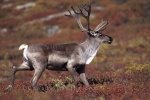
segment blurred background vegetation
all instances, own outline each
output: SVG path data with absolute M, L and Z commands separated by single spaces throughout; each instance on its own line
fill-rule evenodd
M 111 45 L 106 45 L 104 44 L 94 60 L 91 64 L 87 66 L 87 69 L 89 77 L 96 77 L 99 79 L 100 74 L 106 75 L 108 71 L 113 74 L 112 76 L 118 77 L 122 79 L 124 75 L 125 76 L 135 76 L 131 78 L 135 78 L 137 75 L 141 75 L 141 79 L 145 76 L 149 76 L 150 67 L 149 63 L 150 59 L 150 0 L 95 0 L 95 3 L 93 7 L 92 12 L 91 23 L 93 28 L 100 23 L 102 19 L 108 19 L 109 23 L 106 30 L 105 29 L 104 34 L 107 34 L 113 37 L 114 41 Z M 10 76 L 10 70 L 13 65 L 17 65 L 21 63 L 22 59 L 22 51 L 18 51 L 18 47 L 23 43 L 32 44 L 40 44 L 61 43 L 78 42 L 82 42 L 86 37 L 86 33 L 82 33 L 77 26 L 76 22 L 72 19 L 65 16 L 62 13 L 66 11 L 71 5 L 76 6 L 83 3 L 89 2 L 89 0 L 83 0 L 85 1 L 77 0 L 1 0 L 0 3 L 0 83 L 6 82 L 8 77 Z M 54 87 L 63 86 L 62 80 L 51 80 L 55 78 L 60 75 L 57 73 L 48 72 L 42 76 L 43 81 L 48 79 L 55 83 Z M 28 80 L 32 77 L 32 73 L 28 72 L 17 73 L 18 80 L 22 80 L 25 75 L 28 77 L 24 78 Z M 150 81 L 146 81 L 142 80 L 142 82 L 149 84 Z M 131 83 L 137 82 L 140 80 L 137 80 Z M 125 73 L 122 77 L 121 73 Z M 146 72 L 148 74 L 142 74 Z M 53 78 L 49 78 L 51 75 Z M 52 18 L 51 16 L 56 16 Z

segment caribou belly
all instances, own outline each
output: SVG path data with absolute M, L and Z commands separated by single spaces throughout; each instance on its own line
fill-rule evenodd
M 65 68 L 66 68 L 66 66 L 68 59 L 69 58 L 65 57 L 55 54 L 51 54 L 50 56 L 49 54 L 48 60 L 48 64 L 47 68 L 53 70 L 61 70 Z

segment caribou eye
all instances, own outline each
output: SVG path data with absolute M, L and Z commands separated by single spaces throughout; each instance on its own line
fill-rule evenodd
M 99 32 L 100 31 L 96 31 L 94 32 L 98 34 Z
M 103 34 L 99 34 L 100 38 L 102 35 Z

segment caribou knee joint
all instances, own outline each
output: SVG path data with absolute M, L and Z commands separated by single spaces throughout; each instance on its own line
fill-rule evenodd
M 16 66 L 13 66 L 12 69 L 15 70 L 16 70 Z
M 17 68 L 15 67 L 17 66 L 13 66 L 12 69 L 13 73 L 15 73 Z

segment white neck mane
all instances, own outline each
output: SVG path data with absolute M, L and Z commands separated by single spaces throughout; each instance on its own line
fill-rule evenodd
M 100 45 L 100 43 L 93 38 L 88 38 L 87 40 L 82 43 L 81 44 L 81 45 L 84 49 L 82 56 L 86 64 L 90 64 L 96 55 Z
M 93 51 L 89 50 L 90 51 L 86 53 L 89 53 L 87 55 L 86 64 L 90 64 L 96 55 L 99 48 L 97 48 L 97 49 Z

